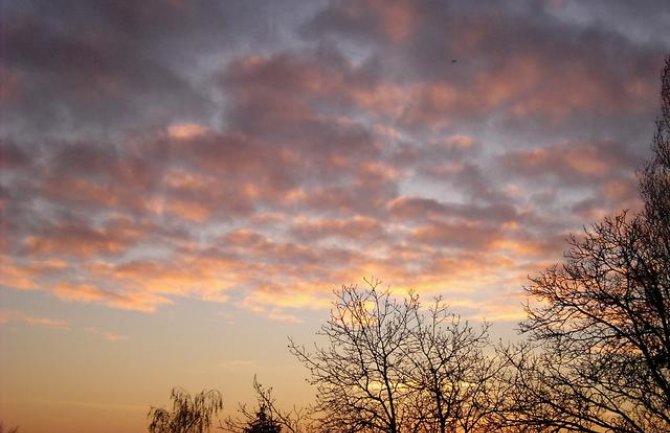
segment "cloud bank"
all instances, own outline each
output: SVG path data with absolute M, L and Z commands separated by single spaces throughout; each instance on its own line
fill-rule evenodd
M 48 1 L 25 1 L 5 6 L 1 68 L 0 207 L 2 214 L 2 285 L 8 289 L 39 291 L 56 299 L 151 313 L 187 297 L 226 303 L 279 320 L 299 321 L 301 309 L 324 308 L 331 288 L 375 275 L 396 288 L 414 288 L 427 295 L 443 293 L 462 314 L 510 321 L 520 314 L 519 289 L 528 274 L 559 259 L 566 234 L 618 209 L 638 207 L 635 174 L 646 156 L 657 105 L 658 71 L 670 45 L 668 33 L 650 31 L 670 16 L 666 1 L 645 1 L 632 12 L 627 2 L 528 2 L 331 1 L 327 2 L 227 2 L 156 0 L 145 2 L 90 2 L 71 0 L 57 7 Z

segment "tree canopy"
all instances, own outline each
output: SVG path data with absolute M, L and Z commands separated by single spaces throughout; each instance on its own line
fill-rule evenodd
M 149 412 L 149 416 L 151 420 L 149 427 L 149 433 L 206 433 L 213 421 L 213 417 L 223 408 L 222 397 L 220 392 L 215 390 L 203 391 L 193 396 L 179 388 L 174 388 L 171 393 L 171 398 L 173 402 L 172 410 L 161 408 L 152 407 Z
M 595 224 L 580 236 L 571 236 L 564 263 L 549 268 L 533 279 L 526 289 L 532 301 L 527 307 L 528 319 L 520 325 L 536 345 L 513 356 L 517 367 L 515 401 L 510 410 L 514 425 L 534 426 L 537 430 L 556 431 L 632 433 L 658 433 L 670 431 L 670 57 L 667 57 L 662 75 L 661 107 L 652 146 L 654 156 L 640 173 L 640 189 L 644 207 L 637 215 L 624 212 Z
M 364 289 L 347 285 L 337 292 L 329 320 L 322 326 L 319 333 L 328 342 L 311 350 L 291 342 L 291 351 L 310 371 L 310 382 L 317 387 L 316 410 L 321 430 L 346 432 L 365 431 L 381 433 L 475 431 L 483 426 L 496 406 L 495 378 L 497 363 L 483 352 L 489 343 L 488 326 L 476 328 L 452 313 L 440 298 L 428 307 L 421 304 L 418 295 L 411 293 L 403 297 L 394 296 L 388 289 L 382 289 L 375 283 Z

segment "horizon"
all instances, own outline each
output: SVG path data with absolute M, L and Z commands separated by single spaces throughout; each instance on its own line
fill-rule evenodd
M 624 2 L 560 0 L 506 2 L 356 1 L 270 1 L 151 0 L 143 2 L 30 0 L 2 4 L 0 44 L 0 199 L 2 226 L 0 276 L 0 421 L 23 432 L 132 433 L 147 431 L 149 407 L 167 406 L 171 388 L 221 390 L 226 414 L 234 414 L 238 403 L 254 403 L 253 379 L 273 389 L 280 406 L 305 405 L 314 399 L 307 372 L 287 349 L 288 337 L 309 345 L 328 316 L 335 289 L 377 278 L 399 296 L 414 290 L 425 301 L 441 295 L 453 311 L 472 323 L 492 322 L 492 337 L 512 341 L 524 313 L 527 278 L 562 260 L 567 237 L 610 215 L 640 209 L 638 173 L 648 159 L 659 106 L 660 73 L 670 49 L 670 3 L 659 0 Z

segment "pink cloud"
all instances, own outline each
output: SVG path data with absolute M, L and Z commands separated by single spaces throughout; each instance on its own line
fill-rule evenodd
M 231 304 L 280 320 L 296 320 L 299 308 L 321 308 L 328 286 L 358 281 L 362 276 L 377 275 L 396 285 L 436 293 L 450 290 L 470 312 L 477 310 L 476 290 L 520 285 L 529 269 L 560 253 L 561 237 L 584 221 L 634 200 L 632 138 L 583 140 L 629 116 L 643 116 L 655 91 L 644 73 L 656 54 L 656 48 L 640 47 L 602 31 L 582 32 L 523 9 L 444 3 L 369 0 L 330 2 L 301 33 L 301 45 L 216 53 L 226 61 L 215 74 L 200 75 L 199 61 L 188 65 L 182 78 L 132 56 L 140 70 L 119 62 L 91 63 L 91 59 L 114 59 L 93 33 L 90 41 L 71 34 L 71 47 L 59 38 L 53 44 L 54 51 L 83 62 L 72 78 L 59 63 L 51 86 L 84 80 L 76 95 L 63 95 L 62 106 L 77 122 L 76 134 L 30 142 L 3 142 L 2 164 L 11 172 L 0 190 L 3 214 L 8 222 L 3 283 L 16 289 L 40 289 L 64 300 L 151 313 L 183 296 Z M 115 129 L 94 141 L 85 135 L 98 123 L 86 121 L 89 115 L 105 120 L 108 113 L 142 117 L 137 108 L 171 115 Z M 190 104 L 180 84 L 192 76 L 199 77 L 191 85 L 226 100 L 204 114 Z M 28 56 L 35 54 L 31 33 L 23 29 L 21 40 Z M 99 106 L 82 103 L 102 96 L 110 100 Z M 141 21 L 149 19 L 133 7 L 126 12 Z M 164 79 L 160 85 L 143 81 L 148 76 Z M 598 121 L 587 129 L 574 120 Z M 159 90 L 157 99 L 138 97 Z
M 415 127 L 445 128 L 494 116 L 517 121 L 541 121 L 551 125 L 574 121 L 576 115 L 615 117 L 629 113 L 649 113 L 657 88 L 648 74 L 663 56 L 656 49 L 643 49 L 617 35 L 595 28 L 588 32 L 561 22 L 537 9 L 520 6 L 512 11 L 501 5 L 436 4 L 429 2 L 388 2 L 367 1 L 363 2 L 332 2 L 308 24 L 309 34 L 318 40 L 326 40 L 334 35 L 361 45 L 375 47 L 379 69 L 375 78 L 365 85 L 352 84 L 344 90 L 357 105 L 395 119 L 401 118 L 405 125 Z M 615 69 L 619 74 L 609 74 L 603 71 Z
M 382 222 L 369 217 L 354 216 L 350 219 L 317 219 L 297 220 L 292 231 L 299 238 L 311 241 L 324 238 L 333 237 L 340 237 L 352 239 L 366 239 L 384 236 L 384 228 Z
M 138 227 L 125 220 L 112 220 L 105 226 L 101 228 L 95 228 L 83 223 L 65 223 L 61 225 L 57 225 L 44 229 L 41 233 L 29 236 L 25 239 L 24 243 L 30 254 L 37 255 L 61 255 L 88 256 L 100 254 L 118 254 L 124 252 L 131 246 L 141 240 L 144 235 Z
M 555 145 L 534 149 L 508 152 L 502 159 L 502 164 L 516 174 L 535 177 L 551 176 L 570 182 L 615 179 L 620 176 L 624 176 L 627 182 L 635 183 L 631 177 L 633 166 L 630 161 L 637 159 L 625 149 L 620 142 L 577 142 L 567 141 Z

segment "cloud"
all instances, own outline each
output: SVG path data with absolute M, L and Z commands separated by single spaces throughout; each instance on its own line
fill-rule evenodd
M 0 139 L 3 287 L 41 291 L 61 300 L 150 313 L 187 297 L 228 304 L 278 320 L 299 322 L 302 309 L 326 309 L 330 289 L 375 274 L 393 286 L 449 295 L 472 316 L 485 313 L 503 319 L 513 317 L 518 304 L 513 295 L 529 274 L 560 256 L 564 237 L 584 224 L 623 207 L 636 207 L 635 171 L 643 159 L 655 107 L 657 72 L 669 40 L 642 28 L 640 17 L 620 2 L 609 12 L 598 1 L 584 7 L 572 2 L 501 2 L 352 1 L 314 2 L 298 9 L 274 2 L 152 1 L 136 3 L 67 1 L 67 8 L 36 0 L 11 4 L 3 41 L 8 60 L 1 66 L 3 129 Z M 644 2 L 645 14 L 659 3 Z
M 171 303 L 167 298 L 145 292 L 127 293 L 119 293 L 100 289 L 93 285 L 81 283 L 60 283 L 54 287 L 53 292 L 57 298 L 67 301 L 83 303 L 92 303 L 105 305 L 118 308 L 143 312 L 150 313 L 155 311 L 158 305 Z
M 129 337 L 126 335 L 119 334 L 111 331 L 101 330 L 97 328 L 92 327 L 88 327 L 84 329 L 87 333 L 101 337 L 108 341 L 113 342 L 123 341 L 128 339 Z
M 21 168 L 30 162 L 30 157 L 23 148 L 13 141 L 8 139 L 0 139 L 0 166 L 5 170 L 9 170 Z
M 351 220 L 329 219 L 325 219 L 298 221 L 292 229 L 292 233 L 299 239 L 307 241 L 314 241 L 320 239 L 334 237 L 340 237 L 350 239 L 372 239 L 382 237 L 384 229 L 381 222 L 372 218 L 354 216 Z
M 477 221 L 486 221 L 497 225 L 522 218 L 517 210 L 509 204 L 501 203 L 476 204 L 450 203 L 444 202 L 431 198 L 401 196 L 389 203 L 389 211 L 393 217 L 409 222 L 419 222 L 427 220 L 437 220 L 444 219 L 466 221 L 473 223 Z
M 38 326 L 59 329 L 69 329 L 69 325 L 67 321 L 60 319 L 55 319 L 51 318 L 34 316 L 17 310 L 0 310 L 0 324 L 5 325 L 13 323 L 20 323 L 32 326 Z
M 221 53 L 222 46 L 232 51 L 271 46 L 285 40 L 285 35 L 275 30 L 278 19 L 288 24 L 303 14 L 285 14 L 284 7 L 297 10 L 289 4 L 279 5 L 271 1 L 263 1 L 252 7 L 246 2 L 214 2 L 207 0 L 185 1 L 151 0 L 139 3 L 122 3 L 112 0 L 103 0 L 94 6 L 85 0 L 67 0 L 57 6 L 46 0 L 30 0 L 5 7 L 7 25 L 3 27 L 3 93 L 3 123 L 14 132 L 33 137 L 64 135 L 94 136 L 107 134 L 117 128 L 139 128 L 212 115 L 217 109 L 212 97 L 211 85 L 198 78 L 211 72 L 213 66 L 225 61 L 226 52 Z
M 67 223 L 62 225 L 47 228 L 41 233 L 29 236 L 24 241 L 29 254 L 65 256 L 69 255 L 80 256 L 86 256 L 112 254 L 117 254 L 125 251 L 141 239 L 142 235 L 134 225 L 118 224 L 113 223 L 101 229 L 97 229 L 81 224 Z
M 508 121 L 540 121 L 545 124 L 575 122 L 577 116 L 586 116 L 591 123 L 634 111 L 650 111 L 656 90 L 652 76 L 664 53 L 659 46 L 643 45 L 607 25 L 608 21 L 594 19 L 587 28 L 568 19 L 558 20 L 550 3 L 519 2 L 513 7 L 496 2 L 474 4 L 395 1 L 392 8 L 405 10 L 405 15 L 422 24 L 408 27 L 400 46 L 382 23 L 385 15 L 379 2 L 331 2 L 307 27 L 306 36 L 319 40 L 355 38 L 356 43 L 367 42 L 372 44 L 370 61 L 378 62 L 378 69 L 389 70 L 374 88 L 387 99 L 365 98 L 395 111 L 404 123 L 415 126 L 444 127 L 476 121 L 492 116 Z M 602 72 L 617 69 L 617 75 Z M 600 14 L 596 7 L 588 13 Z
M 168 4 L 160 5 L 159 14 L 152 13 L 150 8 L 116 7 L 113 2 L 104 2 L 95 9 L 83 2 L 73 1 L 57 9 L 46 2 L 29 2 L 9 8 L 14 18 L 4 30 L 6 41 L 6 66 L 12 75 L 18 77 L 15 95 L 9 102 L 10 109 L 8 120 L 26 128 L 40 127 L 49 130 L 71 130 L 77 123 L 98 129 L 110 121 L 116 124 L 137 125 L 138 120 L 153 121 L 170 117 L 176 106 L 182 107 L 181 112 L 198 111 L 207 106 L 207 99 L 198 93 L 181 77 L 163 64 L 162 59 L 141 53 L 132 34 L 142 39 L 141 29 L 146 28 L 149 20 L 163 21 L 163 25 L 178 22 L 179 12 Z M 48 20 L 33 13 L 32 6 L 49 15 Z M 79 11 L 68 18 L 62 14 L 65 9 Z M 152 112 L 140 108 L 148 104 L 158 107 Z M 136 95 L 131 100 L 125 96 L 129 93 Z M 161 107 L 173 106 L 168 111 Z
M 566 142 L 537 149 L 509 152 L 503 158 L 503 164 L 514 174 L 536 178 L 543 177 L 553 177 L 562 182 L 590 182 L 610 178 L 636 165 L 640 166 L 641 162 L 619 142 Z
M 181 124 L 172 124 L 167 128 L 167 132 L 169 137 L 177 140 L 187 140 L 196 138 L 203 135 L 206 131 L 206 128 L 201 125 L 193 123 L 183 123 Z
M 368 39 L 373 37 L 382 38 L 396 44 L 405 42 L 410 35 L 415 32 L 420 22 L 417 11 L 412 2 L 406 1 L 397 1 L 387 2 L 375 0 L 357 2 L 353 1 L 341 2 L 332 2 L 323 10 L 316 15 L 312 22 L 308 24 L 304 30 L 308 34 L 331 32 L 338 34 L 345 34 L 355 38 Z

